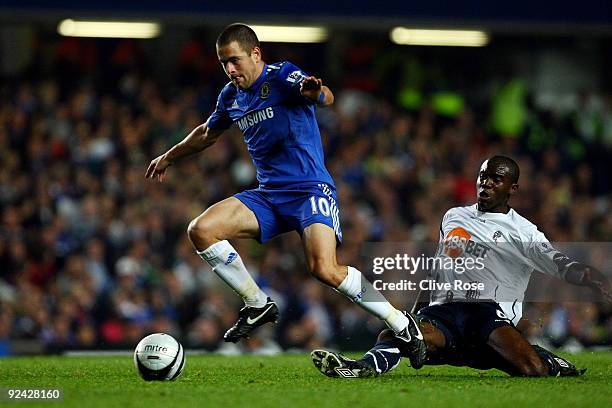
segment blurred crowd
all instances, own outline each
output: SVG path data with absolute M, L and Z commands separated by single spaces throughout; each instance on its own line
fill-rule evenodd
M 256 186 L 255 173 L 238 130 L 233 129 L 207 151 L 171 167 L 164 183 L 143 179 L 147 164 L 208 118 L 223 80 L 220 65 L 191 43 L 184 46 L 177 80 L 145 75 L 143 57 L 128 45 L 116 49 L 103 76 L 94 57 L 85 52 L 87 43 L 58 43 L 50 75 L 27 75 L 0 83 L 0 355 L 10 353 L 12 345 L 21 340 L 38 340 L 48 352 L 66 349 L 132 347 L 148 332 L 167 332 L 182 340 L 187 347 L 218 350 L 224 331 L 234 323 L 241 302 L 211 271 L 192 249 L 186 234 L 187 224 L 208 206 L 239 191 Z M 537 109 L 526 96 L 520 104 L 508 87 L 492 90 L 487 103 L 473 102 L 456 87 L 450 97 L 461 101 L 455 110 L 434 103 L 433 92 L 423 88 L 417 102 L 410 98 L 410 86 L 395 96 L 372 75 L 368 83 L 355 78 L 368 73 L 350 66 L 364 62 L 345 59 L 343 68 L 353 73 L 332 86 L 337 98 L 333 108 L 317 110 L 328 167 L 337 184 L 344 241 L 338 252 L 340 261 L 369 271 L 361 256 L 364 242 L 437 242 L 441 217 L 450 206 L 474 203 L 477 168 L 487 155 L 506 154 L 515 158 L 521 166 L 520 192 L 512 202 L 513 208 L 536 224 L 551 241 L 567 242 L 612 241 L 612 206 L 609 170 L 612 146 L 612 98 L 598 90 L 582 94 L 573 111 L 562 115 Z M 298 234 L 289 233 L 262 246 L 251 240 L 234 242 L 250 272 L 281 307 L 282 319 L 241 346 L 248 351 L 270 352 L 332 345 L 346 349 L 367 349 L 383 326 L 336 293 L 307 275 Z M 612 312 L 609 306 L 594 302 L 540 302 L 527 305 L 528 335 L 562 346 L 570 340 L 583 346 L 610 345 L 612 337 Z M 523 109 L 512 126 L 495 119 L 513 103 Z M 394 296 L 395 306 L 409 310 L 412 305 Z M 609 273 L 612 265 L 605 256 L 598 267 Z M 215 81 L 187 81 L 211 73 Z

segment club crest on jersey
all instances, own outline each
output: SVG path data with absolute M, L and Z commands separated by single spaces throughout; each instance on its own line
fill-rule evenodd
M 302 82 L 305 78 L 304 74 L 301 71 L 297 70 L 289 74 L 286 80 L 290 83 L 293 84 L 298 84 Z
M 269 82 L 265 82 L 261 85 L 260 90 L 260 97 L 261 99 L 265 99 L 269 97 L 271 90 L 271 86 Z
M 497 230 L 499 231 L 495 231 L 495 233 L 494 233 L 492 238 L 495 243 L 497 244 L 497 240 L 502 237 L 502 235 L 501 231 Z
M 465 253 L 478 257 L 485 257 L 486 253 L 489 249 L 488 247 L 480 243 L 474 242 L 470 233 L 462 227 L 454 227 L 445 237 L 443 242 L 444 254 L 452 258 L 456 258 L 461 256 Z

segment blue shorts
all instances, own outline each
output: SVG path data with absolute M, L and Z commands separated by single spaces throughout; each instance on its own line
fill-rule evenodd
M 244 191 L 234 195 L 254 213 L 259 223 L 260 233 L 259 242 L 263 243 L 280 234 L 295 230 L 302 234 L 305 228 L 315 223 L 325 224 L 334 230 L 338 244 L 342 243 L 342 234 L 339 219 L 336 190 L 324 183 L 293 186 L 280 189 L 265 189 L 261 188 Z

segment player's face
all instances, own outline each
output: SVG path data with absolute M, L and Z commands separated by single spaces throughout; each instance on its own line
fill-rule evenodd
M 261 62 L 261 52 L 258 47 L 254 47 L 250 53 L 246 51 L 240 46 L 238 42 L 234 41 L 230 43 L 217 48 L 218 58 L 222 65 L 225 72 L 233 83 L 242 89 L 247 89 L 255 82 L 258 76 L 259 72 L 258 68 Z
M 518 184 L 513 183 L 509 170 L 503 163 L 490 163 L 487 159 L 482 165 L 480 169 L 477 181 L 477 188 L 478 194 L 477 198 L 478 210 L 486 212 L 505 212 L 509 211 L 508 200 L 518 189 Z

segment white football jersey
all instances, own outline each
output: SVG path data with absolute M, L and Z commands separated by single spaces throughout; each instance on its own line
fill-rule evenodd
M 516 325 L 522 315 L 522 303 L 532 272 L 536 270 L 562 279 L 568 264 L 568 259 L 551 245 L 543 233 L 532 223 L 512 209 L 506 214 L 502 213 L 480 212 L 475 204 L 470 206 L 450 208 L 444 216 L 440 228 L 440 241 L 436 257 L 440 262 L 432 271 L 433 278 L 439 283 L 447 283 L 446 287 L 439 286 L 431 291 L 431 305 L 453 301 L 491 300 L 498 302 L 509 319 Z

